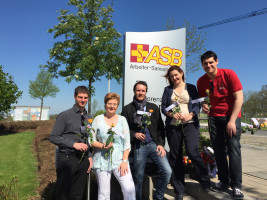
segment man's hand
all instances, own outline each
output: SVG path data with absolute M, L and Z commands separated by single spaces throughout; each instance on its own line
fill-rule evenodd
M 83 143 L 74 143 L 73 147 L 77 150 L 80 151 L 84 152 L 87 151 L 88 147 L 88 145 Z
M 158 156 L 159 154 L 162 158 L 163 157 L 166 155 L 166 152 L 164 148 L 160 145 L 158 145 L 156 151 L 158 152 Z
M 227 123 L 226 130 L 226 131 L 230 138 L 231 137 L 233 136 L 231 135 L 236 135 L 236 126 L 235 122 L 230 121 Z
M 89 157 L 89 167 L 87 171 L 88 174 L 91 170 L 92 166 L 92 159 L 93 158 Z
M 209 104 L 203 103 L 202 104 L 202 112 L 206 114 L 209 114 L 210 110 L 209 106 L 207 105 Z
M 119 172 L 120 170 L 120 175 L 123 176 L 127 174 L 129 172 L 128 167 L 128 163 L 126 162 L 122 162 L 119 167 L 118 170 Z
M 137 139 L 141 141 L 144 141 L 145 139 L 145 134 L 138 132 L 137 131 L 135 135 L 136 139 Z

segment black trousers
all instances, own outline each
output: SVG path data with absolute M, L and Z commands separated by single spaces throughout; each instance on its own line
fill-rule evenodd
M 242 171 L 241 148 L 240 142 L 241 132 L 241 119 L 239 118 L 236 119 L 236 135 L 229 137 L 226 131 L 226 126 L 229 121 L 230 117 L 209 117 L 210 123 L 210 131 L 211 129 L 210 136 L 211 140 L 214 150 L 218 171 L 218 177 L 221 182 L 229 183 L 232 188 L 236 187 L 241 189 L 242 179 Z M 227 153 L 229 156 L 229 162 L 228 164 L 227 157 Z
M 170 148 L 169 159 L 170 166 L 172 167 L 173 172 L 171 180 L 173 184 L 174 190 L 176 195 L 180 195 L 184 193 L 184 186 L 185 182 L 184 181 L 185 173 L 184 175 L 183 154 L 182 148 L 184 140 L 186 151 L 193 164 L 195 172 L 198 178 L 199 183 L 204 187 L 206 186 L 210 186 L 210 179 L 206 168 L 203 160 L 198 150 L 199 142 L 199 131 L 198 126 L 192 123 L 187 124 L 176 126 L 170 125 L 166 127 L 166 131 L 168 143 Z
M 66 153 L 60 152 L 59 155 L 58 159 L 57 174 L 56 191 L 55 198 L 57 200 L 82 200 L 86 198 L 87 176 L 87 171 L 89 167 L 89 164 L 88 155 L 85 155 L 81 162 L 80 161 L 81 157 L 81 153 Z

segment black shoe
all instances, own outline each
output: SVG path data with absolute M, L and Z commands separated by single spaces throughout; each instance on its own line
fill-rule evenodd
M 240 200 L 244 199 L 244 196 L 242 192 L 241 193 L 241 189 L 237 188 L 233 188 L 232 195 L 235 200 Z
M 215 192 L 213 188 L 210 186 L 203 186 L 205 187 L 202 186 L 203 191 L 208 192 L 206 193 L 213 191 L 211 192 Z
M 219 183 L 215 183 L 215 187 L 214 187 L 216 190 L 223 191 L 227 190 L 230 186 L 229 183 L 225 182 L 217 182 Z
M 183 195 L 176 195 L 176 196 L 175 200 L 183 200 Z

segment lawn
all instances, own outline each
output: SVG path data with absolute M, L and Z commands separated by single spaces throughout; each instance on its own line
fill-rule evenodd
M 8 135 L 0 136 L 0 150 L 1 154 L 0 159 L 0 185 L 8 185 L 11 181 L 14 176 L 17 177 L 18 199 L 23 200 L 30 198 L 30 196 L 36 195 L 35 191 L 38 186 L 37 173 L 37 161 L 32 151 L 33 141 L 35 134 L 34 132 L 22 132 L 24 133 L 19 133 Z

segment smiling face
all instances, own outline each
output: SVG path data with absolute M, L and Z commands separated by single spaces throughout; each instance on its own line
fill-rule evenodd
M 139 84 L 137 84 L 134 91 L 135 97 L 137 101 L 141 102 L 145 99 L 146 95 L 146 89 L 147 89 L 145 85 Z
M 74 94 L 75 103 L 78 108 L 82 111 L 85 107 L 88 101 L 88 94 L 86 93 L 78 93 L 76 97 Z
M 179 84 L 184 82 L 182 76 L 183 78 L 183 72 L 180 73 L 178 70 L 172 70 L 169 74 L 170 79 L 172 83 L 176 86 L 180 85 Z
M 105 105 L 106 112 L 109 114 L 115 114 L 117 110 L 118 106 L 118 102 L 117 99 L 113 98 L 113 99 L 108 100 L 106 104 Z
M 208 75 L 209 76 L 216 76 L 217 72 L 218 59 L 214 60 L 214 57 L 209 57 L 211 58 L 208 58 L 204 60 L 203 59 L 202 66 L 204 70 Z

